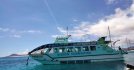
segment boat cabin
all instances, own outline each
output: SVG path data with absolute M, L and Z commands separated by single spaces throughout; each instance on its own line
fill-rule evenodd
M 49 55 L 62 57 L 63 56 L 77 55 L 84 54 L 88 54 L 92 52 L 96 52 L 96 50 L 100 52 L 101 53 L 104 51 L 102 50 L 109 49 L 109 51 L 113 51 L 113 49 L 109 48 L 108 45 L 109 41 L 105 41 L 105 37 L 101 37 L 98 41 L 82 42 L 76 42 L 70 43 L 69 44 L 68 39 L 70 36 L 66 36 L 68 37 L 62 37 L 62 38 L 60 37 L 56 38 L 55 43 L 51 44 L 49 44 L 43 45 L 35 49 L 28 54 L 36 54 L 34 55 L 41 54 L 49 54 Z

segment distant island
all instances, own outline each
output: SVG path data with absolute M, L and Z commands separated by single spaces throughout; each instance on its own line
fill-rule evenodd
M 123 48 L 123 50 L 129 51 L 134 50 L 134 46 L 131 46 L 127 48 Z
M 23 57 L 28 55 L 26 54 L 12 54 L 8 56 L 5 57 Z

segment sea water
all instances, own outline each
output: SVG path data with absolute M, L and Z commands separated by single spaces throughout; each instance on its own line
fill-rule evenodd
M 126 70 L 126 66 L 125 63 L 134 64 L 134 53 L 130 53 L 126 55 L 124 55 L 125 59 L 125 61 L 119 61 L 103 62 L 97 62 L 86 64 L 72 64 L 56 65 L 43 65 L 32 59 L 29 60 L 29 64 L 27 65 L 26 66 L 27 60 L 26 62 L 27 58 L 28 57 L 10 57 L 0 58 L 0 70 Z

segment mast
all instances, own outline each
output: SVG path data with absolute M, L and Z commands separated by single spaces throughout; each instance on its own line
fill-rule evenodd
M 108 30 L 110 41 L 111 42 L 111 36 L 110 29 L 108 25 Z M 112 42 L 111 44 L 111 48 L 112 46 Z
M 68 26 L 66 29 L 67 35 L 68 37 Z
M 131 42 L 129 38 L 129 44 L 128 42 L 129 46 L 130 48 L 131 46 Z
M 126 37 L 126 41 L 127 47 L 128 47 L 132 46 L 129 44 L 131 44 L 129 39 Z

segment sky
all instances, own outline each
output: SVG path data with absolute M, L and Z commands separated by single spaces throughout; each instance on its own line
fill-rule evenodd
M 94 40 L 99 37 L 102 36 L 108 36 L 108 29 L 107 31 L 108 26 L 109 26 L 111 33 L 112 40 L 116 41 L 117 40 L 121 40 L 120 44 L 124 44 L 126 39 L 126 37 L 129 41 L 133 42 L 134 38 L 133 39 L 134 31 L 134 0 L 0 0 L 0 57 L 6 56 L 15 53 L 24 54 L 41 45 L 54 42 L 56 36 L 63 35 L 67 34 L 66 33 L 66 29 L 68 26 L 68 31 L 72 36 L 70 40 L 71 41 L 79 41 L 87 39 Z

